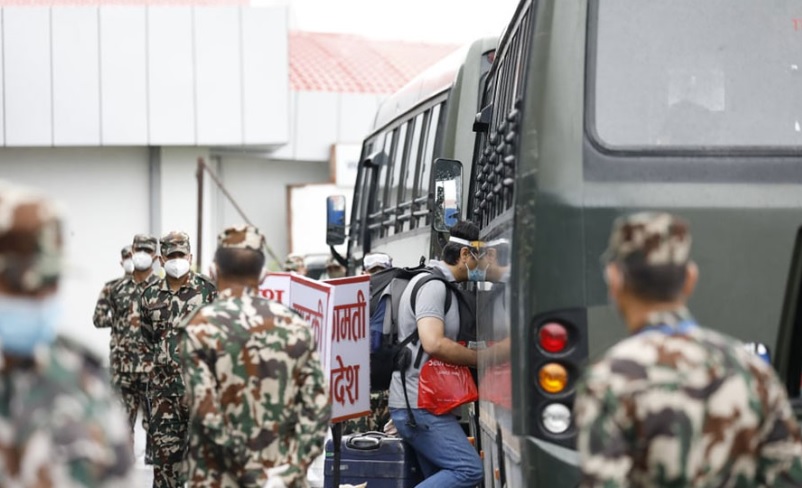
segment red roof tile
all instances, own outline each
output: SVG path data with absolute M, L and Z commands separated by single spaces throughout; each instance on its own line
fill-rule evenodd
M 352 35 L 292 31 L 289 36 L 290 85 L 293 91 L 318 91 L 352 93 L 393 93 L 416 75 L 457 49 L 457 45 L 406 42 L 368 39 Z

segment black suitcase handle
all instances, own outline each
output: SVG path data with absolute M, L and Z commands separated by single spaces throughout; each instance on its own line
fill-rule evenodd
M 389 438 L 389 436 L 382 432 L 373 431 L 351 436 L 346 442 L 346 447 L 352 449 L 365 451 L 368 450 L 375 450 L 379 448 L 383 439 Z

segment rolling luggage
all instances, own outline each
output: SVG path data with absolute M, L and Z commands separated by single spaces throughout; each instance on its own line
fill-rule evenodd
M 412 488 L 423 479 L 413 450 L 399 438 L 389 436 L 380 432 L 367 432 L 343 437 L 341 442 L 340 483 L 358 485 L 367 481 L 367 488 Z M 334 488 L 333 483 L 334 459 L 333 444 L 331 440 L 326 443 L 325 464 L 325 477 L 324 488 Z

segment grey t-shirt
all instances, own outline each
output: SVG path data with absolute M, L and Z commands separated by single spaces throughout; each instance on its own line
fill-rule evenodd
M 423 285 L 419 290 L 416 302 L 416 312 L 413 316 L 411 304 L 411 293 L 415 283 L 427 275 L 421 274 L 412 278 L 401 296 L 398 315 L 399 342 L 412 333 L 417 326 L 417 321 L 426 317 L 436 317 L 445 322 L 444 335 L 453 340 L 457 339 L 460 327 L 459 307 L 458 299 L 452 292 L 447 290 L 446 285 L 439 281 L 432 281 Z M 414 361 L 421 346 L 420 341 L 416 344 L 411 344 L 407 346 L 412 352 L 413 364 L 406 370 L 406 384 L 410 407 L 417 408 L 418 402 L 418 387 L 419 369 L 414 368 Z M 401 372 L 395 371 L 390 385 L 389 408 L 406 408 L 406 404 L 401 379 Z M 454 280 L 452 273 L 441 261 L 431 260 L 429 266 L 438 268 L 449 282 Z M 452 293 L 451 307 L 445 314 L 445 297 L 447 292 Z M 423 351 L 421 365 L 429 359 L 429 355 Z

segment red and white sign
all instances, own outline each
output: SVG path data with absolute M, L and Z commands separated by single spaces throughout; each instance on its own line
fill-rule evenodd
M 349 419 L 370 415 L 370 365 L 369 361 L 370 343 L 370 319 L 369 315 L 370 279 L 368 275 L 358 276 L 329 280 L 324 282 L 332 286 L 332 311 L 329 331 L 330 349 L 330 366 L 331 370 L 330 383 L 332 406 L 332 422 L 339 422 Z
M 270 273 L 261 284 L 259 290 L 262 296 L 279 302 L 299 312 L 313 329 L 322 366 L 329 380 L 332 409 L 332 423 L 370 415 L 370 373 L 369 353 L 370 343 L 369 324 L 370 279 L 367 275 L 343 278 L 321 282 L 291 273 Z
M 260 285 L 259 290 L 260 295 L 267 299 L 279 302 L 286 306 L 290 306 L 289 292 L 290 290 L 291 274 L 283 272 L 275 272 L 267 275 Z

